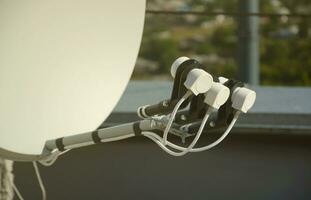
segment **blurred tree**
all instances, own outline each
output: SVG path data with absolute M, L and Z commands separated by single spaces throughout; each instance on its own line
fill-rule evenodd
M 144 36 L 141 49 L 140 56 L 150 60 L 158 62 L 160 68 L 158 73 L 161 74 L 167 73 L 173 60 L 179 56 L 192 56 L 200 59 L 213 73 L 230 77 L 234 77 L 236 73 L 237 68 L 235 60 L 236 54 L 236 25 L 233 17 L 217 16 L 204 16 L 192 18 L 188 15 L 184 16 L 162 15 L 147 15 Z M 262 17 L 260 21 L 260 43 L 261 81 L 263 85 L 311 85 L 311 18 L 263 17 Z M 311 13 L 311 0 L 260 0 L 260 11 L 264 13 Z M 233 12 L 237 11 L 237 0 L 232 1 L 220 0 L 184 0 L 185 8 L 192 10 L 196 9 L 200 11 L 222 11 Z M 158 0 L 147 0 L 156 5 Z
M 172 62 L 178 57 L 178 47 L 177 42 L 170 38 L 159 39 L 159 38 L 155 36 L 144 40 L 143 45 L 141 56 L 145 58 L 153 61 L 157 61 L 159 64 L 159 68 L 158 73 L 167 73 L 170 67 Z

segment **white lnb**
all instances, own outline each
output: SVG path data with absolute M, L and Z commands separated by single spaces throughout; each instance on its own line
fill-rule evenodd
M 173 78 L 175 78 L 176 72 L 179 66 L 183 63 L 188 60 L 190 60 L 190 58 L 186 57 L 181 57 L 177 58 L 174 62 L 171 67 L 171 74 Z
M 251 109 L 255 102 L 256 98 L 256 92 L 253 91 L 249 89 L 239 87 L 235 89 L 232 95 L 232 107 L 244 113 L 248 112 L 249 109 Z
M 230 89 L 220 83 L 213 82 L 212 86 L 205 95 L 205 99 L 204 102 L 210 106 L 216 109 L 220 109 L 218 108 L 223 105 L 228 99 L 230 95 Z
M 195 95 L 205 93 L 212 87 L 213 81 L 213 77 L 208 73 L 201 69 L 193 69 L 188 73 L 186 81 L 184 83 L 185 87 L 189 90 Z

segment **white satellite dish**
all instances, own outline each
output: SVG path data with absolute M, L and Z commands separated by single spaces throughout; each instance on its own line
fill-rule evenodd
M 117 0 L 29 0 L 25 1 L 7 0 L 0 0 L 0 157 L 16 160 L 36 160 L 40 155 L 47 140 L 76 134 L 94 130 L 105 120 L 116 104 L 126 86 L 132 72 L 139 49 L 143 28 L 145 9 L 145 0 L 132 0 L 128 2 Z

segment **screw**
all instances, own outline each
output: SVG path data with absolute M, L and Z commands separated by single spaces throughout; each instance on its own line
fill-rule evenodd
M 169 106 L 169 102 L 170 101 L 166 100 L 162 102 L 162 104 L 164 107 L 168 107 Z
M 188 120 L 187 119 L 187 118 L 184 114 L 180 116 L 180 119 L 184 121 Z
M 212 121 L 209 123 L 210 127 L 215 127 L 215 123 L 216 122 Z

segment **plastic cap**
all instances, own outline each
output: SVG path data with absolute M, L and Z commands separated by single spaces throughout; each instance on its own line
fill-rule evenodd
M 175 60 L 171 67 L 171 74 L 173 78 L 175 78 L 176 72 L 179 66 L 183 63 L 188 60 L 190 60 L 190 58 L 186 57 L 179 57 L 179 58 Z
M 201 69 L 194 69 L 190 71 L 184 84 L 187 89 L 191 91 L 195 95 L 201 94 L 202 93 L 206 93 L 211 87 L 213 83 L 213 78 L 210 74 L 205 71 Z
M 220 77 L 218 78 L 220 83 L 223 84 L 227 82 L 228 80 L 228 79 L 224 77 Z
M 232 107 L 245 113 L 248 112 L 249 109 L 251 109 L 255 102 L 256 98 L 256 92 L 253 91 L 249 89 L 239 87 L 235 89 L 232 96 Z
M 230 95 L 230 89 L 220 83 L 213 83 L 212 87 L 208 91 L 205 95 L 205 99 L 204 102 L 210 106 L 216 109 L 220 109 L 218 108 L 223 105 L 228 99 Z

